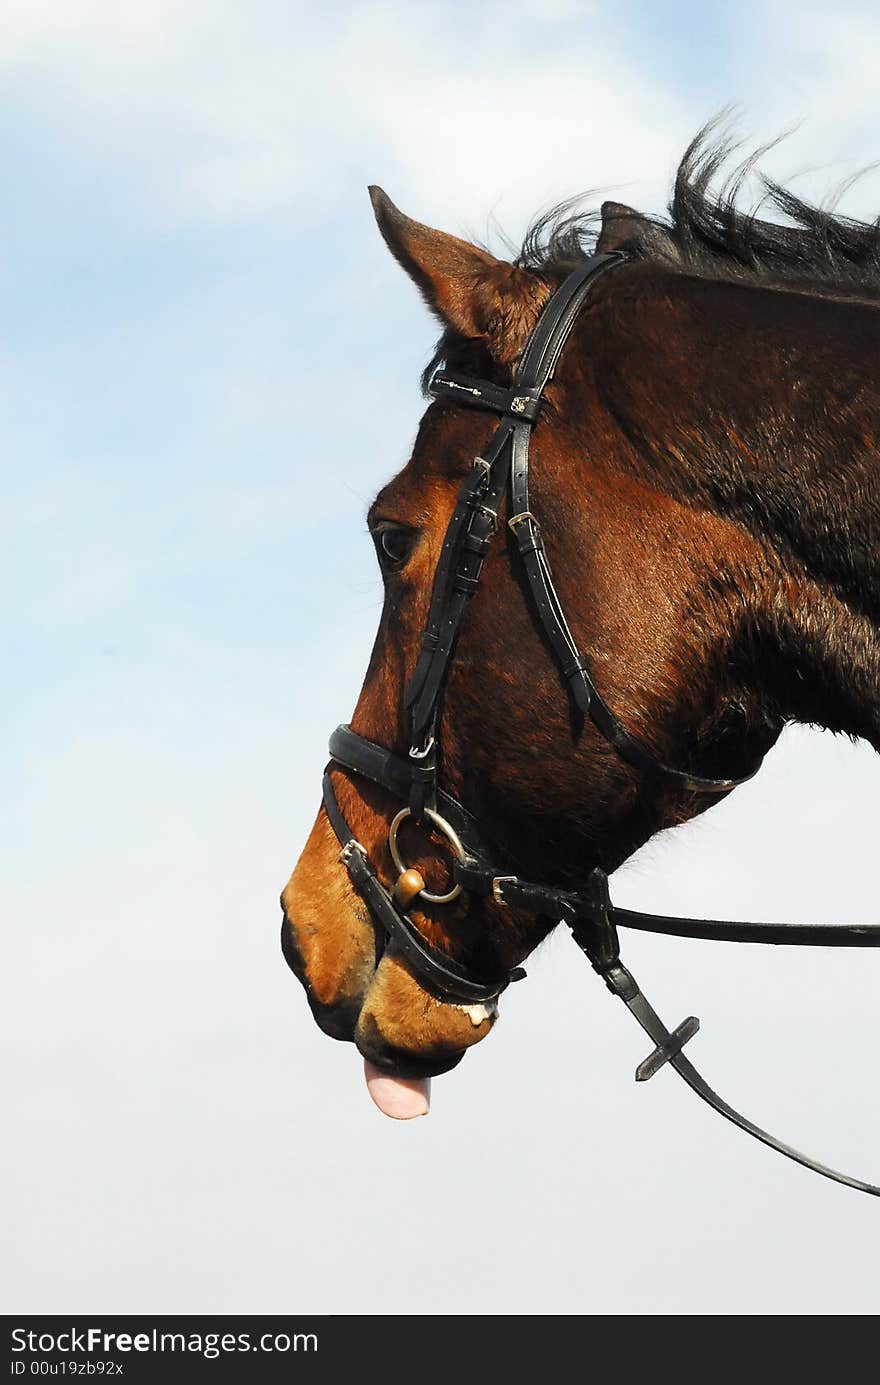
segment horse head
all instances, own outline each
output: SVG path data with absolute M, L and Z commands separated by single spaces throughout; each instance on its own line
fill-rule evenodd
M 607 202 L 594 251 L 622 258 L 590 286 L 546 387 L 530 439 L 530 504 L 559 605 L 609 724 L 570 700 L 566 670 L 554 659 L 506 490 L 491 518 L 498 535 L 480 554 L 480 583 L 462 591 L 462 617 L 439 697 L 434 757 L 440 784 L 521 876 L 577 891 L 596 868 L 608 874 L 658 830 L 684 822 L 717 800 L 705 783 L 746 777 L 792 717 L 878 739 L 874 700 L 866 693 L 880 666 L 875 620 L 880 604 L 871 528 L 877 521 L 876 442 L 865 417 L 878 406 L 866 361 L 877 358 L 877 317 L 854 255 L 838 254 L 838 275 L 804 286 L 804 242 L 789 250 L 754 222 L 751 266 L 713 246 L 705 203 L 686 206 L 694 184 L 680 175 L 678 219 L 671 228 Z M 378 229 L 444 329 L 438 352 L 451 381 L 425 411 L 409 461 L 369 506 L 368 522 L 384 584 L 384 604 L 375 643 L 351 725 L 355 737 L 390 750 L 398 764 L 415 752 L 407 693 L 422 655 L 444 552 L 469 477 L 494 445 L 499 413 L 461 403 L 461 380 L 484 381 L 506 400 L 543 314 L 583 255 L 564 234 L 514 263 L 407 218 L 376 188 L 371 191 Z M 391 1115 L 421 1113 L 423 1079 L 448 1070 L 489 1033 L 499 1012 L 491 986 L 479 1001 L 433 986 L 392 935 L 388 946 L 340 854 L 340 832 L 324 805 L 283 895 L 283 949 L 324 1032 L 357 1045 L 372 1074 L 391 1078 L 379 1101 Z M 509 975 L 559 920 L 552 910 L 521 908 L 503 892 L 455 888 L 455 834 L 428 813 L 404 812 L 389 779 L 361 774 L 341 757 L 329 766 L 331 798 L 382 888 L 431 951 L 477 979 Z M 821 541 L 833 522 L 847 538 L 832 549 Z

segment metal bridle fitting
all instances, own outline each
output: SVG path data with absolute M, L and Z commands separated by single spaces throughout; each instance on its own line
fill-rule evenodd
M 467 856 L 460 839 L 452 826 L 434 809 L 424 808 L 424 816 L 438 832 L 445 836 L 459 860 L 464 860 Z M 404 820 L 414 815 L 409 807 L 404 807 L 395 816 L 390 824 L 388 843 L 390 853 L 396 869 L 402 874 L 409 868 L 401 858 L 397 842 L 398 831 Z M 456 882 L 448 892 L 439 894 L 432 893 L 424 889 L 420 890 L 420 896 L 424 901 L 434 904 L 448 904 L 457 899 L 462 892 L 462 885 Z

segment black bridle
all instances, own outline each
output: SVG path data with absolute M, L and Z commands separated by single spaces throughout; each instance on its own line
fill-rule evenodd
M 444 1001 L 467 1005 L 494 1002 L 506 986 L 525 975 L 519 967 L 500 977 L 479 976 L 429 943 L 406 915 L 416 898 L 446 904 L 465 891 L 537 916 L 566 923 L 592 965 L 652 1039 L 656 1048 L 636 1069 L 636 1080 L 643 1082 L 668 1061 L 700 1097 L 731 1122 L 788 1157 L 833 1180 L 880 1197 L 880 1188 L 836 1172 L 786 1145 L 731 1108 L 706 1083 L 681 1050 L 700 1028 L 694 1016 L 668 1031 L 620 960 L 617 926 L 693 938 L 799 945 L 880 946 L 880 926 L 747 923 L 671 918 L 619 909 L 610 902 L 606 873 L 592 868 L 583 891 L 569 891 L 521 879 L 509 855 L 487 840 L 469 811 L 438 785 L 438 723 L 443 690 L 468 602 L 478 587 L 483 564 L 497 528 L 501 502 L 509 490 L 509 518 L 540 625 L 580 718 L 588 716 L 623 759 L 650 777 L 673 781 L 695 793 L 725 794 L 758 770 L 737 779 L 708 779 L 664 764 L 624 727 L 602 697 L 569 628 L 547 562 L 539 522 L 529 507 L 528 470 L 531 433 L 538 419 L 544 392 L 594 280 L 627 257 L 615 253 L 594 255 L 566 279 L 547 304 L 527 344 L 510 388 L 439 369 L 430 384 L 431 393 L 449 402 L 491 411 L 501 416 L 495 434 L 461 486 L 437 564 L 428 618 L 416 667 L 404 693 L 412 746 L 406 759 L 341 726 L 332 734 L 323 786 L 325 811 L 341 846 L 340 859 L 367 906 L 376 929 L 379 953 L 392 940 L 422 984 Z M 401 876 L 391 891 L 382 884 L 363 846 L 355 839 L 338 804 L 331 777 L 333 769 L 349 770 L 388 790 L 405 803 L 390 825 L 389 846 Z M 397 830 L 409 815 L 442 834 L 453 851 L 452 888 L 444 895 L 429 895 L 417 873 L 405 869 L 397 848 Z

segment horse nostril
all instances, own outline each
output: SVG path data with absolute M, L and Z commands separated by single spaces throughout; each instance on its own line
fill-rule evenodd
M 360 1004 L 350 1002 L 332 1006 L 322 1005 L 308 992 L 309 1006 L 316 1023 L 323 1032 L 330 1037 L 340 1041 L 353 1042 L 360 1011 Z
M 346 1042 L 353 1042 L 361 1006 L 360 999 L 343 1001 L 330 1005 L 320 1002 L 314 995 L 309 982 L 304 961 L 296 941 L 295 931 L 285 913 L 281 928 L 281 946 L 285 960 L 304 988 L 313 1017 L 320 1029 L 331 1038 Z
M 304 961 L 296 940 L 295 931 L 291 922 L 284 911 L 281 927 L 281 949 L 286 962 L 303 986 L 308 990 L 308 984 Z

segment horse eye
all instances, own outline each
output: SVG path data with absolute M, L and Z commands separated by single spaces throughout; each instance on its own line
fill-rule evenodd
M 374 540 L 381 565 L 388 570 L 402 566 L 411 553 L 415 537 L 415 532 L 402 526 L 388 525 L 373 533 Z

